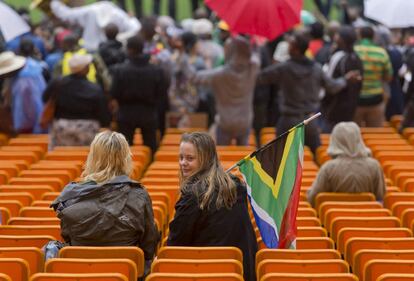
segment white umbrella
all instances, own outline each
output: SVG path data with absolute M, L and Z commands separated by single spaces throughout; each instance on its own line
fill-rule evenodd
M 372 19 L 381 23 L 390 28 L 403 28 L 407 27 L 414 26 L 414 0 L 365 0 L 365 4 L 364 13 L 366 17 Z
M 22 34 L 26 33 L 30 31 L 30 27 L 14 10 L 4 3 L 0 1 L 0 28 L 4 38 L 6 42 L 7 42 Z

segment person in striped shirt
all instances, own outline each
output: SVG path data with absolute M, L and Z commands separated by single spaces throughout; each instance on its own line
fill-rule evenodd
M 373 40 L 375 33 L 373 28 L 369 26 L 365 26 L 360 29 L 359 34 L 361 39 L 358 45 L 355 46 L 355 50 L 363 63 L 363 83 L 357 109 L 354 117 L 355 121 L 359 126 L 374 127 L 382 127 L 385 120 L 385 106 L 389 94 L 387 89 L 389 88 L 388 84 L 392 78 L 392 69 L 389 57 L 385 49 L 374 44 Z

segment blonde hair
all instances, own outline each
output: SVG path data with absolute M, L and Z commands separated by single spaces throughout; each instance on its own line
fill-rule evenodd
M 105 131 L 96 135 L 91 145 L 84 171 L 81 176 L 83 181 L 94 181 L 98 183 L 102 183 L 107 182 L 117 176 L 124 175 L 129 175 L 132 169 L 132 158 L 128 143 L 123 135 L 119 133 L 109 131 Z
M 215 203 L 218 209 L 222 207 L 231 208 L 237 199 L 237 195 L 236 184 L 229 174 L 225 172 L 219 162 L 215 144 L 211 136 L 206 133 L 195 132 L 183 134 L 181 142 L 187 142 L 193 144 L 196 150 L 197 156 L 199 163 L 199 170 L 189 177 L 185 178 L 180 170 L 181 193 L 189 192 L 194 192 L 198 199 L 200 209 L 208 208 L 212 202 L 216 191 L 218 194 Z

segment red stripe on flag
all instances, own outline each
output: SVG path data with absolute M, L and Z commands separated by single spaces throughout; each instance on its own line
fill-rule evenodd
M 297 233 L 297 224 L 296 220 L 298 209 L 300 195 L 300 191 L 302 178 L 302 168 L 301 163 L 299 158 L 298 161 L 296 171 L 296 176 L 294 186 L 290 197 L 289 202 L 284 214 L 279 235 L 279 248 L 284 249 L 289 248 L 292 242 L 296 239 Z

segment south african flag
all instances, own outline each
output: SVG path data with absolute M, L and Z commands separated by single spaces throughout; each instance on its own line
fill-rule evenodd
M 240 161 L 237 165 L 245 180 L 249 198 L 257 225 L 260 231 L 263 241 L 268 248 L 296 248 L 296 231 L 297 233 L 296 220 L 302 175 L 303 159 L 304 133 L 304 122 L 280 136 L 262 148 L 254 152 Z

